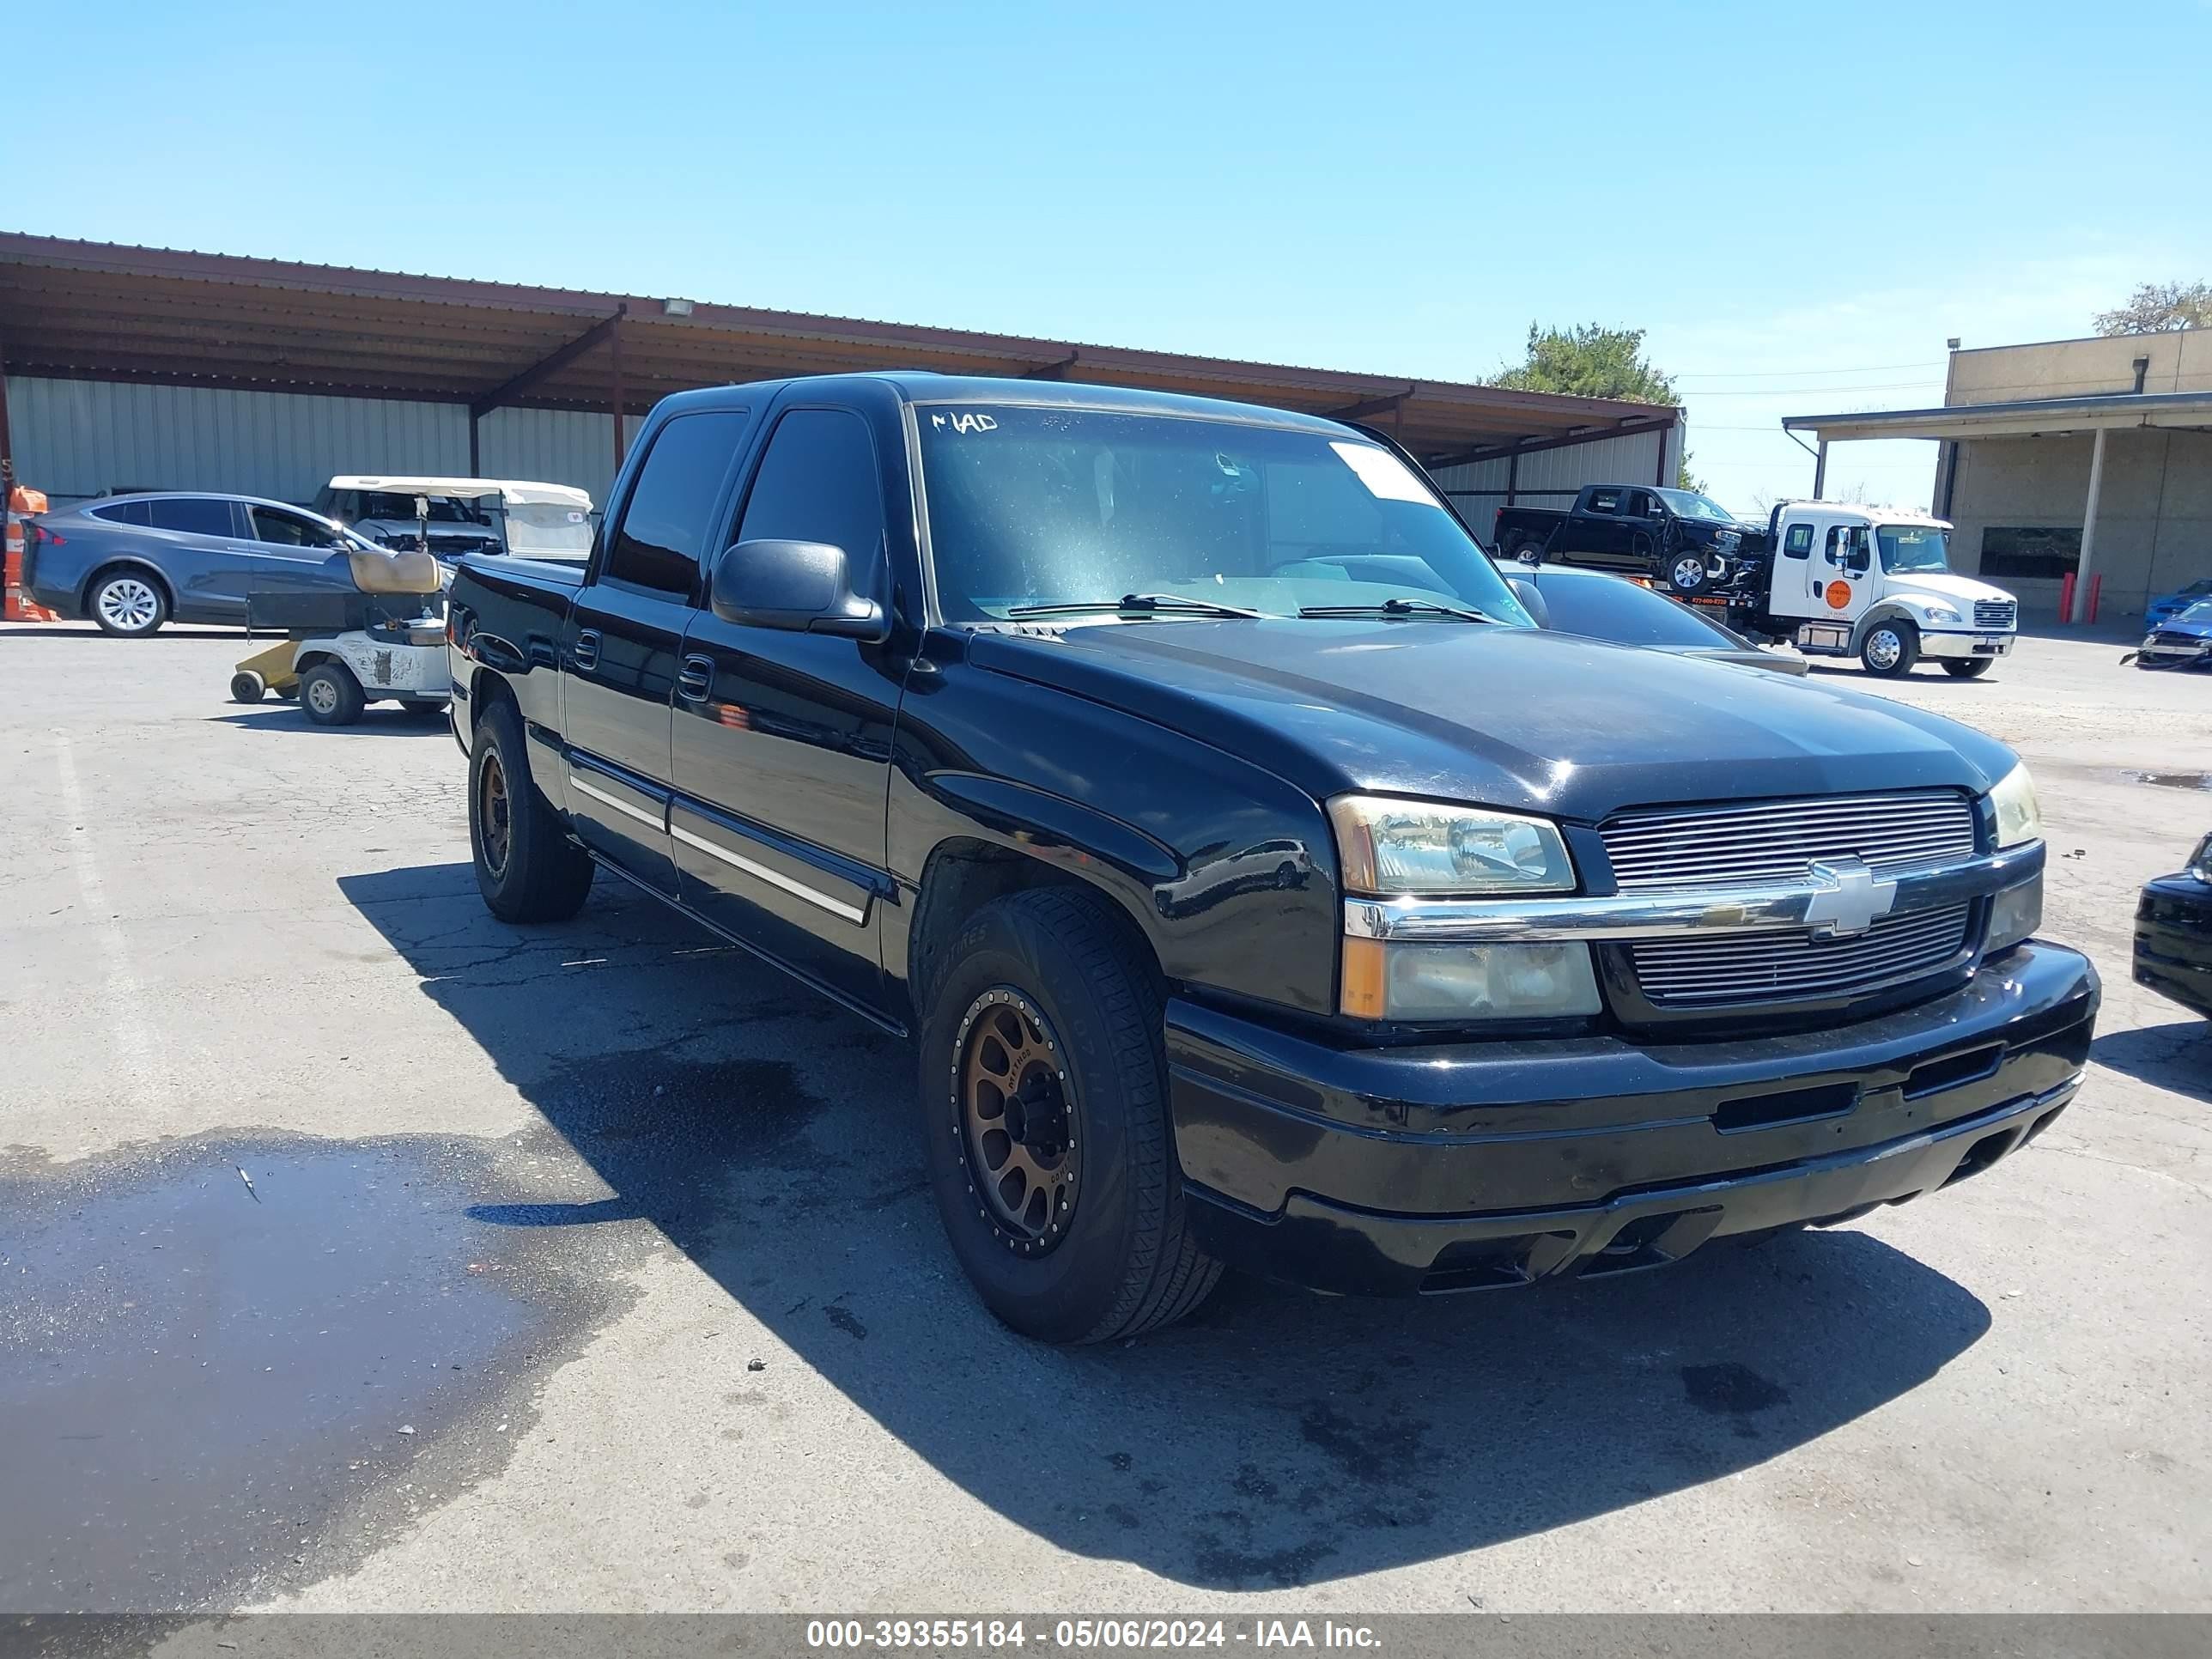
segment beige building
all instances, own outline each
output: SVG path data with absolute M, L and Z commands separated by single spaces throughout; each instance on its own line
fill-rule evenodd
M 2101 577 L 2100 620 L 2141 612 L 2148 599 L 2212 576 L 2212 331 L 2195 330 L 1952 351 L 1942 409 L 1788 417 L 1784 428 L 1816 436 L 1824 474 L 1827 445 L 1850 440 L 1927 438 L 1941 443 L 1932 511 L 1954 523 L 1952 565 L 2014 591 L 2029 611 L 2056 614 L 2063 576 L 2073 571 L 2085 595 L 2090 576 Z

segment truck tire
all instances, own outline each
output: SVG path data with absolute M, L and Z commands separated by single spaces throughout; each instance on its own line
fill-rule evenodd
M 1707 586 L 1708 575 L 1705 561 L 1702 555 L 1687 551 L 1677 553 L 1669 559 L 1667 565 L 1668 583 L 1674 592 L 1686 596 L 1700 592 Z
M 348 726 L 358 722 L 366 703 L 362 687 L 349 669 L 342 663 L 327 659 L 315 663 L 299 677 L 299 702 L 310 721 L 325 726 Z
M 1979 678 L 1991 667 L 1994 659 L 1988 658 L 1946 660 L 1942 665 L 1946 673 L 1954 678 L 1966 679 Z
M 1544 555 L 1543 544 L 1531 538 L 1521 541 L 1515 546 L 1511 556 L 1522 562 L 1531 565 L 1538 565 L 1542 562 Z
M 1044 1341 L 1077 1345 L 1128 1337 L 1171 1322 L 1193 1310 L 1216 1285 L 1222 1268 L 1192 1240 L 1168 1113 L 1161 1004 L 1151 972 L 1121 919 L 1102 900 L 1078 889 L 1053 888 L 1012 894 L 978 910 L 944 954 L 923 1023 L 919 1060 L 927 1170 L 953 1252 L 987 1307 L 1012 1328 Z
M 593 878 L 593 864 L 582 849 L 567 839 L 558 817 L 531 779 L 520 713 L 513 703 L 502 698 L 491 704 L 477 729 L 470 767 L 469 819 L 472 860 L 479 890 L 489 909 L 501 921 L 520 924 L 563 921 L 574 915 L 582 904 Z
M 1883 678 L 1900 678 L 1909 673 L 1919 657 L 1919 638 L 1917 628 L 1910 621 L 1887 616 L 1869 625 L 1862 640 L 1860 653 L 1863 667 L 1870 673 Z

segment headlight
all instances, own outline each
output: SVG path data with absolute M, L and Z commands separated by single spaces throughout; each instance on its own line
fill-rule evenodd
M 2212 835 L 2208 835 L 2197 846 L 2186 867 L 2187 872 L 2201 881 L 2212 884 Z
M 1564 842 L 1555 825 L 1545 820 L 1479 808 L 1346 795 L 1328 803 L 1346 893 L 1376 896 L 1407 895 L 1530 894 L 1572 891 L 1576 881 Z
M 1371 897 L 1509 896 L 1572 891 L 1577 881 L 1565 845 L 1557 826 L 1547 820 L 1475 807 L 1350 795 L 1328 803 L 1346 894 Z M 1595 1014 L 1601 1006 L 1589 949 L 1580 944 L 1474 945 L 1345 938 L 1340 1008 L 1357 1018 L 1402 1021 L 1559 1018 Z
M 2040 873 L 2033 878 L 1999 892 L 1993 899 L 1985 950 L 1990 955 L 2028 939 L 2041 924 L 2043 884 Z
M 2001 848 L 2042 839 L 2042 831 L 2039 807 L 2033 781 L 2024 763 L 2019 763 L 1989 793 L 1996 818 L 1996 845 Z
M 1942 605 L 1929 605 L 1924 609 L 1928 621 L 1939 623 L 1957 623 L 1962 620 L 1960 612 L 1949 606 Z
M 1411 1021 L 1555 1018 L 1595 1015 L 1601 1006 L 1589 947 L 1580 944 L 1537 943 L 1506 945 L 1435 944 L 1348 938 L 1344 940 L 1342 1012 L 1360 1018 Z
M 1732 551 L 1741 544 L 1741 537 L 1738 532 L 1731 531 L 1721 531 L 1715 538 L 1715 544 L 1723 551 Z

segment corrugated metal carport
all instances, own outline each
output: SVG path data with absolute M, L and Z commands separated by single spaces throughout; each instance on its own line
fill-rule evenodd
M 1679 411 L 1643 404 L 758 309 L 679 298 L 605 294 L 0 234 L 0 367 L 17 380 L 16 402 L 58 420 L 68 382 L 301 397 L 301 419 L 331 398 L 379 400 L 423 409 L 405 433 L 377 432 L 374 443 L 402 449 L 428 471 L 483 472 L 487 422 L 499 410 L 641 415 L 665 393 L 701 385 L 804 374 L 902 368 L 1153 387 L 1370 422 L 1396 436 L 1455 489 L 1492 506 L 1511 489 L 1519 459 L 1606 441 L 1624 464 L 1620 439 L 1642 436 L 1634 477 L 1671 481 L 1667 456 L 1680 453 Z M 577 471 L 573 445 L 510 449 L 503 435 L 499 472 L 548 477 L 556 460 Z M 139 420 L 246 419 L 233 398 L 203 403 L 197 416 L 169 398 L 140 398 Z M 226 477 L 131 477 L 51 481 L 64 495 L 131 484 L 236 489 Z M 603 492 L 632 423 L 608 417 L 596 477 L 561 477 Z M 293 471 L 390 470 L 381 453 L 301 459 Z M 0 392 L 0 460 L 16 456 Z M 132 454 L 81 458 L 72 466 L 130 466 Z M 544 471 L 519 472 L 508 454 L 541 459 Z M 76 424 L 96 430 L 95 411 L 76 410 Z M 334 434 L 318 451 L 359 441 Z M 166 459 L 169 470 L 207 462 Z M 1488 514 L 1468 515 L 1486 534 Z

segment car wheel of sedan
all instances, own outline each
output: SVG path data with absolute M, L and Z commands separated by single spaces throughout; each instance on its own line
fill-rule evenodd
M 315 664 L 300 675 L 299 696 L 301 706 L 311 721 L 324 726 L 349 726 L 360 720 L 366 702 L 359 682 L 343 664 L 327 660 Z
M 1945 672 L 1954 678 L 1976 678 L 1986 673 L 1992 665 L 1993 659 L 1978 659 L 1945 661 L 1942 665 Z
M 1181 1318 L 1196 1307 L 1216 1284 L 1222 1268 L 1192 1238 L 1168 1113 L 1161 1004 L 1150 969 L 1123 921 L 1102 901 L 1079 890 L 1052 889 L 1010 895 L 979 910 L 945 952 L 921 1036 L 920 1073 L 927 1173 L 953 1251 L 988 1308 L 1016 1331 L 1053 1343 L 1086 1343 L 1129 1337 Z
M 167 617 L 167 601 L 158 584 L 141 572 L 123 569 L 101 578 L 88 595 L 89 611 L 102 631 L 121 637 L 144 637 L 157 632 Z
M 501 700 L 489 707 L 477 729 L 471 757 L 470 826 L 473 864 L 481 894 L 492 914 L 505 922 L 528 923 L 562 921 L 576 914 L 587 894 L 595 868 L 587 854 L 567 838 L 556 813 L 537 788 L 530 775 L 520 715 L 513 703 Z
M 1678 593 L 1691 594 L 1698 592 L 1706 585 L 1708 574 L 1705 560 L 1701 556 L 1685 554 L 1677 556 L 1669 566 L 1668 577 L 1670 585 Z
M 1909 673 L 1919 657 L 1918 631 L 1911 623 L 1887 618 L 1871 626 L 1863 639 L 1861 652 L 1863 665 L 1869 672 L 1883 678 L 1897 678 Z

